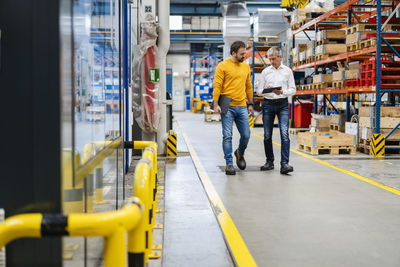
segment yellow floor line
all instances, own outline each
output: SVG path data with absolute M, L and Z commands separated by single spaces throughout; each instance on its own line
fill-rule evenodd
M 178 120 L 176 121 L 181 129 L 183 136 L 201 181 L 205 190 L 207 194 L 213 210 L 216 216 L 220 226 L 224 234 L 225 239 L 233 256 L 235 261 L 238 266 L 257 266 L 252 256 L 243 240 L 232 219 L 225 208 L 207 173 L 202 164 L 187 135 L 183 132 L 183 128 Z
M 311 156 L 298 151 L 294 149 L 289 149 L 293 152 L 297 154 L 317 162 L 337 170 L 354 177 L 358 179 L 388 191 L 395 194 L 400 195 L 400 190 L 395 189 L 388 186 L 383 185 L 379 183 L 367 178 L 345 169 L 337 167 L 325 161 L 323 161 Z M 254 133 L 251 135 L 253 135 L 261 139 L 264 139 L 264 137 L 260 135 Z M 274 142 L 272 143 L 276 145 L 281 147 L 281 144 Z

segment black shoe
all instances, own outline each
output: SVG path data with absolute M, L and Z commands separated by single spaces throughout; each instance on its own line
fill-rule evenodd
M 294 168 L 293 170 L 293 167 L 288 164 L 282 164 L 281 166 L 280 173 L 283 174 L 288 174 L 289 172 L 293 172 Z
M 226 175 L 235 175 L 236 173 L 235 169 L 234 169 L 233 165 L 226 165 L 226 167 L 225 171 Z
M 274 169 L 274 163 L 271 161 L 267 161 L 264 165 L 260 167 L 261 172 L 262 171 L 265 171 Z
M 234 153 L 234 154 L 236 158 L 236 163 L 239 169 L 244 170 L 246 167 L 246 162 L 243 155 L 241 155 L 237 152 L 239 151 L 237 149 Z

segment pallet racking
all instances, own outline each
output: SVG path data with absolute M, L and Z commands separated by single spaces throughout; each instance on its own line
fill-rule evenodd
M 394 48 L 399 46 L 400 38 L 394 37 L 400 34 L 399 27 L 392 27 L 388 23 L 393 16 L 400 7 L 399 1 L 395 0 L 382 4 L 382 0 L 376 0 L 376 2 L 363 2 L 359 0 L 349 0 L 344 3 L 307 23 L 292 32 L 293 36 L 293 48 L 295 45 L 295 35 L 306 30 L 314 30 L 317 32 L 325 27 L 328 18 L 337 17 L 337 21 L 328 21 L 337 27 L 329 26 L 330 29 L 335 28 L 342 29 L 347 25 L 347 31 L 360 31 L 359 26 L 365 26 L 361 24 L 352 25 L 353 17 L 358 24 L 365 19 L 369 19 L 376 16 L 376 22 L 367 24 L 366 27 L 375 27 L 376 33 L 369 33 L 373 41 L 361 43 L 361 45 L 350 51 L 293 67 L 293 70 L 300 70 L 310 68 L 318 69 L 320 67 L 325 68 L 330 65 L 339 61 L 350 62 L 354 60 L 361 60 L 360 77 L 360 81 L 354 80 L 346 81 L 345 87 L 318 88 L 309 88 L 306 90 L 298 91 L 295 95 L 312 95 L 314 98 L 314 113 L 317 113 L 318 106 L 317 95 L 324 95 L 324 107 L 327 101 L 332 105 L 329 100 L 328 95 L 346 95 L 346 121 L 350 121 L 350 104 L 354 103 L 355 95 L 359 94 L 372 93 L 376 94 L 375 133 L 380 133 L 380 120 L 381 98 L 382 94 L 388 93 L 395 94 L 400 92 L 400 84 L 396 84 L 394 81 L 400 79 L 400 61 L 393 60 L 393 55 L 400 57 L 400 53 Z M 391 15 L 387 18 L 386 22 L 382 24 L 382 11 L 392 10 Z M 385 137 L 387 138 L 399 127 L 400 123 Z M 337 16 L 346 12 L 348 16 Z M 344 24 L 341 18 L 346 18 L 346 23 Z M 383 62 L 386 67 L 381 67 Z M 324 26 L 320 27 L 323 22 Z

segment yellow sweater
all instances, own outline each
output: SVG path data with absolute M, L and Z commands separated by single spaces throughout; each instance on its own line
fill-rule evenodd
M 251 81 L 251 77 L 250 66 L 246 63 L 235 63 L 229 58 L 218 64 L 215 74 L 214 81 L 214 88 L 213 97 L 214 101 L 218 100 L 220 95 L 224 95 L 232 98 L 231 106 L 246 106 L 246 95 L 248 100 L 253 98 L 253 91 Z

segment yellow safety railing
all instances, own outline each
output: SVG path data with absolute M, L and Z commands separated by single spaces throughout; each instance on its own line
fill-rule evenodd
M 134 149 L 140 149 L 144 150 L 142 156 L 142 161 L 146 162 L 150 167 L 150 177 L 148 186 L 149 188 L 149 192 L 148 205 L 145 207 L 149 209 L 148 215 L 149 221 L 147 228 L 148 240 L 146 251 L 145 259 L 155 259 L 160 257 L 162 255 L 159 253 L 153 253 L 153 249 L 161 249 L 161 245 L 153 245 L 153 236 L 152 229 L 161 227 L 155 225 L 155 215 L 158 210 L 157 203 L 157 180 L 158 175 L 157 156 L 158 148 L 156 142 L 146 141 L 134 141 L 133 146 Z M 134 185 L 134 194 L 136 197 L 136 188 L 137 182 L 135 178 Z M 137 168 L 134 174 L 138 173 Z M 136 168 L 140 167 L 138 164 Z
M 152 231 L 155 226 L 155 213 L 157 209 L 157 144 L 149 141 L 135 141 L 133 148 L 144 150 L 142 157 L 135 169 L 133 197 L 128 204 L 118 211 L 87 214 L 88 213 L 71 213 L 67 215 L 57 214 L 50 215 L 34 214 L 22 214 L 7 218 L 0 226 L 0 248 L 17 239 L 27 237 L 40 238 L 44 236 L 100 236 L 104 236 L 104 267 L 112 267 L 133 266 L 146 266 L 149 258 L 159 258 L 161 254 L 152 253 L 153 245 L 153 236 Z M 83 167 L 79 165 L 80 158 L 79 154 L 73 160 L 71 151 L 64 151 L 63 156 L 67 162 L 75 161 L 75 169 L 76 185 L 69 185 L 68 190 L 80 189 L 73 194 L 81 194 L 83 182 L 93 189 L 94 185 L 89 180 L 93 181 L 93 169 L 102 167 L 102 163 L 105 158 L 113 153 L 114 149 L 120 145 L 121 141 L 95 143 L 85 146 L 82 158 Z M 71 206 L 71 210 L 82 208 L 81 203 L 75 208 Z M 74 171 L 72 166 L 68 165 L 68 172 Z M 87 202 L 93 202 L 93 193 L 90 198 Z M 126 249 L 126 235 L 128 239 L 128 246 Z M 64 173 L 64 175 L 72 176 L 71 173 Z M 102 201 L 102 196 L 96 200 Z M 66 184 L 73 184 L 70 180 Z
M 196 113 L 198 111 L 202 109 L 203 105 L 205 106 L 203 107 L 209 107 L 209 103 L 205 100 L 202 101 L 196 98 L 193 98 L 191 102 L 191 108 L 192 112 Z
M 93 214 L 79 214 L 59 215 L 25 214 L 13 216 L 6 219 L 0 226 L 0 249 L 12 241 L 17 239 L 26 237 L 39 238 L 45 236 L 53 236 L 57 235 L 62 236 L 104 236 L 104 263 L 105 267 L 127 267 L 126 231 L 128 234 L 128 243 L 132 244 L 140 242 L 140 238 L 145 234 L 137 231 L 139 225 L 144 219 L 143 215 L 145 208 L 138 198 L 133 198 L 130 204 L 126 205 L 119 211 L 106 212 Z

